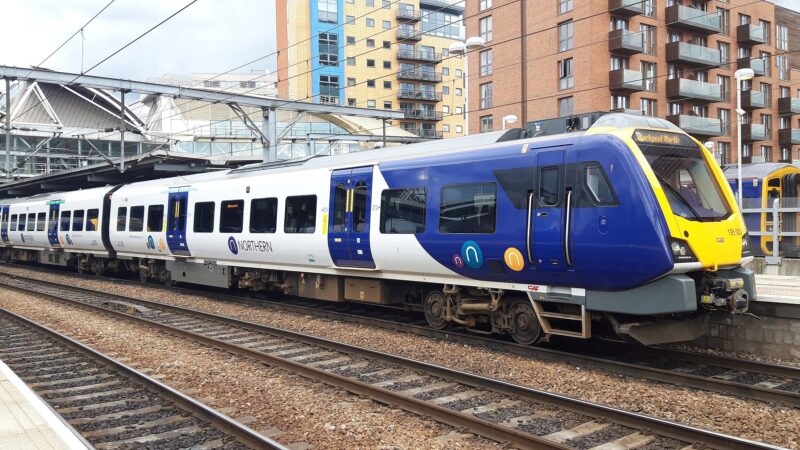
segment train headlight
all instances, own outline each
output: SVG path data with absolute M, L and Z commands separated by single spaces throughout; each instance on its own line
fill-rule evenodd
M 745 233 L 742 237 L 742 255 L 743 257 L 752 255 L 752 251 L 750 242 L 750 238 L 748 233 Z
M 698 260 L 691 249 L 687 242 L 679 239 L 672 239 L 670 245 L 674 261 L 679 263 L 686 262 L 694 262 L 698 261 Z

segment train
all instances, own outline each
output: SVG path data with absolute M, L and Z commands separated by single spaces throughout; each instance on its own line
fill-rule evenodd
M 692 340 L 706 333 L 709 314 L 743 314 L 756 296 L 754 274 L 744 266 L 753 258 L 745 225 L 725 177 L 706 148 L 671 123 L 658 118 L 609 113 L 585 131 L 542 137 L 527 137 L 523 128 L 341 155 L 261 163 L 223 171 L 0 200 L 0 258 L 72 267 L 87 274 L 124 273 L 148 282 L 193 284 L 229 289 L 270 292 L 333 302 L 371 303 L 420 312 L 432 328 L 462 327 L 477 333 L 506 335 L 523 344 L 535 344 L 559 335 L 575 338 L 610 337 L 651 344 Z
M 791 210 L 800 207 L 800 167 L 787 163 L 770 162 L 772 163 L 742 164 L 742 183 L 744 220 L 749 230 L 757 230 L 764 234 L 750 234 L 751 247 L 756 256 L 773 255 L 773 237 L 772 232 L 775 225 L 772 210 L 774 201 L 778 199 L 780 207 L 790 210 L 780 212 L 777 227 L 780 232 L 796 233 L 800 231 L 800 213 Z M 778 254 L 785 257 L 800 258 L 800 236 L 779 236 Z M 738 167 L 734 165 L 725 165 L 723 170 L 734 193 L 738 194 Z M 747 212 L 754 209 L 762 209 L 758 212 Z

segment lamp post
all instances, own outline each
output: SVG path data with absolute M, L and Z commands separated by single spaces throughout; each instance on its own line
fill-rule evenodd
M 737 166 L 737 197 L 739 209 L 742 210 L 743 206 L 742 165 L 743 152 L 741 130 L 742 120 L 745 112 L 741 107 L 741 87 L 743 81 L 752 79 L 754 76 L 754 71 L 749 68 L 745 68 L 741 69 L 738 69 L 734 74 L 737 86 L 737 106 L 736 110 L 737 116 L 737 145 L 738 149 Z
M 464 42 L 458 41 L 451 44 L 448 49 L 450 54 L 462 56 L 465 61 L 464 67 L 462 73 L 462 82 L 464 93 L 465 102 L 464 103 L 464 117 L 465 135 L 469 135 L 469 123 L 468 121 L 469 107 L 468 103 L 469 95 L 468 85 L 466 80 L 468 71 L 468 59 L 466 55 L 467 52 L 479 49 L 484 47 L 485 43 L 484 39 L 480 37 L 474 36 L 467 38 Z
M 502 130 L 506 130 L 506 123 L 514 123 L 518 120 L 518 116 L 511 114 L 513 115 L 506 115 L 502 117 Z

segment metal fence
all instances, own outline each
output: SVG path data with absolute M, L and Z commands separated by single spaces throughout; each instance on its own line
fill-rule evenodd
M 772 244 L 771 252 L 765 254 L 765 263 L 773 265 L 781 264 L 783 257 L 800 257 L 800 197 L 782 197 L 768 200 L 766 207 L 762 207 L 761 200 L 757 199 L 745 199 L 742 210 L 744 214 L 755 214 L 764 215 L 763 220 L 759 220 L 759 229 L 748 229 L 750 236 L 759 237 L 770 236 Z M 760 246 L 754 250 L 759 251 Z

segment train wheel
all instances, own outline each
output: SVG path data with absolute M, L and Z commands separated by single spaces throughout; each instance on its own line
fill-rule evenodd
M 147 273 L 144 269 L 140 269 L 139 272 L 139 277 L 141 282 L 144 283 L 148 283 L 150 279 Z
M 424 308 L 425 317 L 430 327 L 437 329 L 445 329 L 449 324 L 447 320 L 447 298 L 441 291 L 431 291 L 425 299 Z
M 512 303 L 509 309 L 509 315 L 511 319 L 511 328 L 508 332 L 516 342 L 524 345 L 528 345 L 536 342 L 541 337 L 541 328 L 537 317 L 529 301 L 525 300 L 519 300 Z

